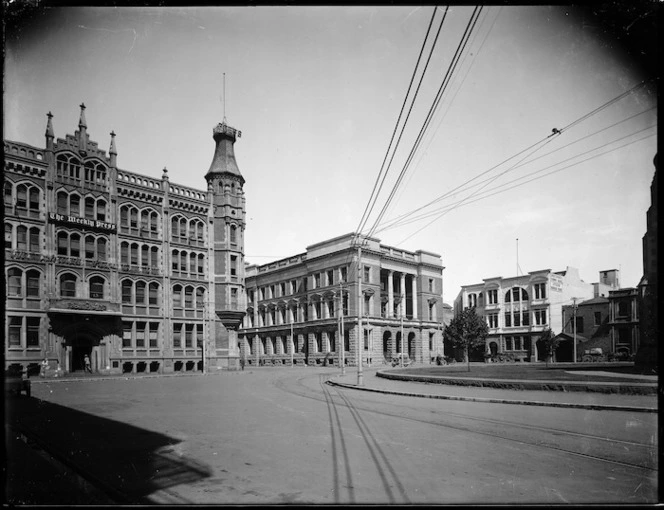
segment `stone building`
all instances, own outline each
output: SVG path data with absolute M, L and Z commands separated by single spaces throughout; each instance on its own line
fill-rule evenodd
M 601 348 L 604 354 L 615 352 L 613 345 L 611 332 L 609 306 L 609 298 L 598 296 L 591 299 L 582 301 L 574 305 L 563 305 L 562 310 L 564 340 L 557 350 L 555 360 L 560 362 L 573 360 L 573 346 L 565 343 L 573 340 L 575 331 L 574 327 L 576 323 L 577 353 L 579 359 L 583 353 L 594 348 Z
M 490 330 L 486 340 L 486 352 L 492 355 L 500 353 L 509 354 L 519 361 L 545 361 L 545 354 L 538 344 L 540 333 L 549 327 L 556 335 L 564 330 L 563 306 L 595 297 L 597 293 L 605 292 L 605 286 L 611 287 L 614 276 L 609 275 L 613 270 L 605 272 L 599 283 L 586 283 L 580 277 L 577 268 L 567 267 L 565 271 L 554 272 L 548 269 L 529 272 L 528 274 L 505 278 L 501 277 L 485 278 L 482 283 L 463 286 L 454 303 L 455 314 L 468 307 L 475 307 L 480 315 L 486 318 Z
M 363 238 L 360 263 L 353 233 L 308 246 L 306 252 L 264 265 L 251 265 L 246 267 L 247 311 L 239 336 L 238 348 L 247 364 L 340 364 L 342 353 L 346 365 L 355 365 L 358 358 L 358 340 L 362 349 L 362 359 L 365 364 L 380 364 L 403 351 L 418 362 L 429 362 L 432 355 L 442 351 L 442 327 L 443 313 L 442 290 L 442 261 L 439 255 L 420 250 L 412 252 L 383 245 L 376 238 Z M 358 310 L 363 321 L 358 325 Z
M 56 140 L 50 111 L 48 117 L 43 148 L 16 141 L 4 140 L 4 198 L 6 305 L 5 320 L 5 366 L 14 365 L 34 371 L 45 357 L 53 370 L 58 363 L 67 372 L 81 371 L 85 354 L 91 357 L 93 370 L 104 373 L 139 372 L 168 372 L 222 368 L 237 361 L 237 330 L 245 314 L 244 257 L 245 200 L 243 190 L 244 181 L 235 161 L 233 146 L 240 133 L 222 122 L 212 130 L 216 148 L 206 177 L 207 191 L 171 183 L 165 168 L 160 179 L 124 170 L 118 166 L 115 133 L 111 133 L 108 154 L 89 138 L 83 103 L 77 131 Z

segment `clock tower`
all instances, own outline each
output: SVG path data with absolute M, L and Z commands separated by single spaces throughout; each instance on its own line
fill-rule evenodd
M 213 129 L 213 138 L 216 144 L 213 160 L 205 177 L 208 185 L 208 194 L 210 201 L 209 217 L 210 233 L 210 251 L 211 307 L 215 315 L 212 336 L 216 357 L 236 356 L 238 343 L 237 334 L 246 311 L 246 299 L 244 277 L 244 234 L 246 222 L 245 203 L 243 188 L 245 181 L 239 170 L 234 153 L 234 142 L 241 136 L 241 132 L 227 125 L 225 120 Z

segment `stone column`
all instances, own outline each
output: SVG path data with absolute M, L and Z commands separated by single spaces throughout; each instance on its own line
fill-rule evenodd
M 400 306 L 400 313 L 405 319 L 406 309 L 405 303 L 406 304 L 405 298 L 406 300 L 405 277 L 405 273 L 401 273 L 400 286 L 401 297 Z
M 417 276 L 416 274 L 412 276 L 412 311 L 413 319 L 417 319 L 418 318 L 417 307 L 418 302 L 417 295 L 418 290 L 417 287 Z
M 389 270 L 388 273 L 388 303 L 387 318 L 393 318 L 394 313 L 393 286 L 393 271 Z

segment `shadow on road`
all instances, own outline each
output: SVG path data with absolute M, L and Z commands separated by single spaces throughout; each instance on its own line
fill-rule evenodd
M 83 412 L 35 398 L 11 398 L 5 400 L 5 441 L 7 449 L 6 502 L 11 493 L 21 493 L 19 484 L 29 484 L 38 493 L 30 495 L 35 504 L 48 504 L 52 501 L 39 501 L 39 487 L 46 487 L 54 480 L 25 480 L 17 474 L 29 472 L 25 464 L 37 459 L 37 455 L 20 458 L 11 458 L 13 448 L 8 437 L 8 427 L 23 434 L 40 446 L 54 458 L 86 479 L 117 502 L 126 504 L 147 503 L 146 496 L 156 491 L 185 483 L 191 483 L 210 476 L 212 471 L 207 467 L 180 455 L 173 449 L 180 441 L 165 435 Z M 34 477 L 44 476 L 43 472 L 35 470 Z M 45 489 L 43 497 L 48 498 L 49 491 Z M 76 500 L 76 496 L 72 494 L 72 505 Z

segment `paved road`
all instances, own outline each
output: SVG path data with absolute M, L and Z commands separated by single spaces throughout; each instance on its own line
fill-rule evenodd
M 366 392 L 330 386 L 324 382 L 338 372 L 329 368 L 264 368 L 206 376 L 39 383 L 33 386 L 33 399 L 16 399 L 5 419 L 45 446 L 54 457 L 74 468 L 115 501 L 146 503 L 422 503 L 653 503 L 657 501 L 657 414 L 585 410 L 426 399 Z M 364 378 L 375 377 L 369 369 Z

